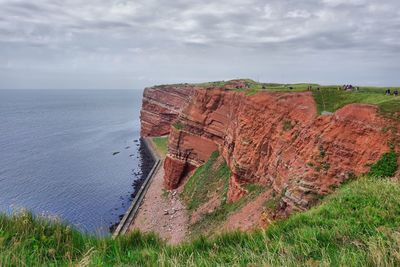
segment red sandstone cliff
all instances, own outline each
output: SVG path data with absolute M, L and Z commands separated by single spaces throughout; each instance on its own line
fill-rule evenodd
M 289 213 L 293 210 L 303 210 L 309 207 L 318 196 L 329 193 L 333 187 L 339 185 L 353 175 L 359 175 L 368 171 L 370 165 L 377 161 L 381 155 L 389 150 L 388 142 L 392 137 L 390 132 L 384 130 L 388 122 L 379 116 L 376 107 L 369 105 L 355 104 L 349 105 L 330 115 L 318 116 L 313 98 L 310 92 L 298 93 L 270 93 L 264 92 L 249 96 L 222 88 L 204 88 L 185 86 L 146 89 L 142 113 L 142 134 L 147 136 L 170 133 L 169 152 L 165 161 L 165 185 L 171 189 L 177 187 L 185 173 L 205 162 L 213 151 L 219 150 L 232 171 L 228 196 L 230 201 L 235 201 L 246 193 L 243 185 L 249 183 L 271 185 L 276 192 L 282 195 L 280 210 L 284 213 Z
M 191 86 L 182 86 L 167 85 L 163 86 L 157 86 L 144 89 L 141 113 L 141 136 L 145 137 L 148 136 L 160 136 L 169 134 L 171 123 L 177 119 L 177 117 L 185 106 L 191 101 L 195 88 Z

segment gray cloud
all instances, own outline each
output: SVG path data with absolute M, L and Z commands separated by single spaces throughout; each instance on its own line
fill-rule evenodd
M 38 0 L 34 2 L 26 0 L 0 0 L 0 88 L 138 88 L 155 83 L 194 81 L 248 77 L 265 81 L 297 82 L 310 81 L 325 83 L 342 83 L 400 85 L 399 67 L 400 51 L 400 3 L 396 0 L 388 0 L 383 3 L 377 0 L 229 0 L 210 1 L 182 0 L 172 1 L 150 0 L 68 0 Z

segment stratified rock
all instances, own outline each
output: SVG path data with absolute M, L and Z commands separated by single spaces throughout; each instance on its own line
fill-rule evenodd
M 318 116 L 315 103 L 311 92 L 291 93 L 279 93 L 261 92 L 247 97 L 244 92 L 235 92 L 227 88 L 244 88 L 246 84 L 239 80 L 223 87 L 203 88 L 192 86 L 153 87 L 145 90 L 142 114 L 142 132 L 144 136 L 170 133 L 168 154 L 164 163 L 165 173 L 165 184 L 168 189 L 176 188 L 188 171 L 201 165 L 207 160 L 213 151 L 218 150 L 226 161 L 232 173 L 229 184 L 228 201 L 236 201 L 246 194 L 245 184 L 271 185 L 275 192 L 281 197 L 279 206 L 282 213 L 287 214 L 294 210 L 304 210 L 311 206 L 320 196 L 331 192 L 332 188 L 352 177 L 368 172 L 369 166 L 377 161 L 383 154 L 389 150 L 388 143 L 394 133 L 386 130 L 388 121 L 379 116 L 377 107 L 371 105 L 357 104 L 348 105 L 334 113 Z M 397 123 L 398 134 L 400 129 Z
M 142 108 L 141 111 L 141 137 L 154 136 L 161 136 L 169 133 L 171 123 L 176 120 L 177 116 L 181 113 L 181 111 L 190 101 L 194 91 L 193 86 L 179 86 L 167 85 L 163 86 L 157 86 L 144 89 Z

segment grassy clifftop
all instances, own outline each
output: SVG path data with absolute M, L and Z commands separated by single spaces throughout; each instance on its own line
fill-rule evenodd
M 297 214 L 284 221 L 278 221 L 265 230 L 251 233 L 230 233 L 209 239 L 203 238 L 175 247 L 166 245 L 155 236 L 137 233 L 114 240 L 110 238 L 99 238 L 80 233 L 68 226 L 36 218 L 26 213 L 10 217 L 0 215 L 0 266 L 72 265 L 77 264 L 96 266 L 107 265 L 164 266 L 213 266 L 217 265 L 228 266 L 264 265 L 271 266 L 314 266 L 318 265 L 349 266 L 400 266 L 400 184 L 389 179 L 369 178 L 365 177 L 344 186 L 335 193 L 324 200 L 321 205 L 306 212 Z
M 246 90 L 246 95 L 252 95 L 261 92 L 304 92 L 311 89 L 319 114 L 325 111 L 330 112 L 334 112 L 345 105 L 355 103 L 360 103 L 377 105 L 383 115 L 400 120 L 400 96 L 385 96 L 385 89 L 391 89 L 392 93 L 395 88 L 381 87 L 370 87 L 362 86 L 349 91 L 341 89 L 341 86 L 335 85 L 322 85 L 309 83 L 287 84 L 280 84 L 258 83 L 251 80 L 246 80 L 248 88 L 242 89 L 238 89 L 238 91 Z
M 385 90 L 390 88 L 392 93 L 397 88 L 391 87 L 375 87 L 361 86 L 348 91 L 341 89 L 341 86 L 337 85 L 321 85 L 314 83 L 299 83 L 291 84 L 269 83 L 262 83 L 254 81 L 250 79 L 241 79 L 239 80 L 210 82 L 195 84 L 192 85 L 205 88 L 226 87 L 233 88 L 232 90 L 239 92 L 245 92 L 245 95 L 250 96 L 262 92 L 303 92 L 308 91 L 310 87 L 318 109 L 319 114 L 325 111 L 328 112 L 333 112 L 342 107 L 348 104 L 357 103 L 373 104 L 378 106 L 382 114 L 388 117 L 400 120 L 400 96 L 396 97 L 392 95 L 387 97 L 385 94 Z M 181 86 L 188 85 L 190 84 L 176 84 L 176 86 Z

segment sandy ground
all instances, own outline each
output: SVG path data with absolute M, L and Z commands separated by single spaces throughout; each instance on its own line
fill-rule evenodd
M 177 191 L 170 192 L 169 195 L 163 194 L 163 182 L 164 170 L 162 165 L 154 177 L 148 190 L 145 196 L 136 218 L 132 225 L 130 227 L 130 231 L 137 229 L 143 232 L 153 232 L 159 235 L 163 239 L 172 244 L 177 244 L 183 241 L 186 237 L 188 221 L 188 215 L 184 206 L 179 200 Z

